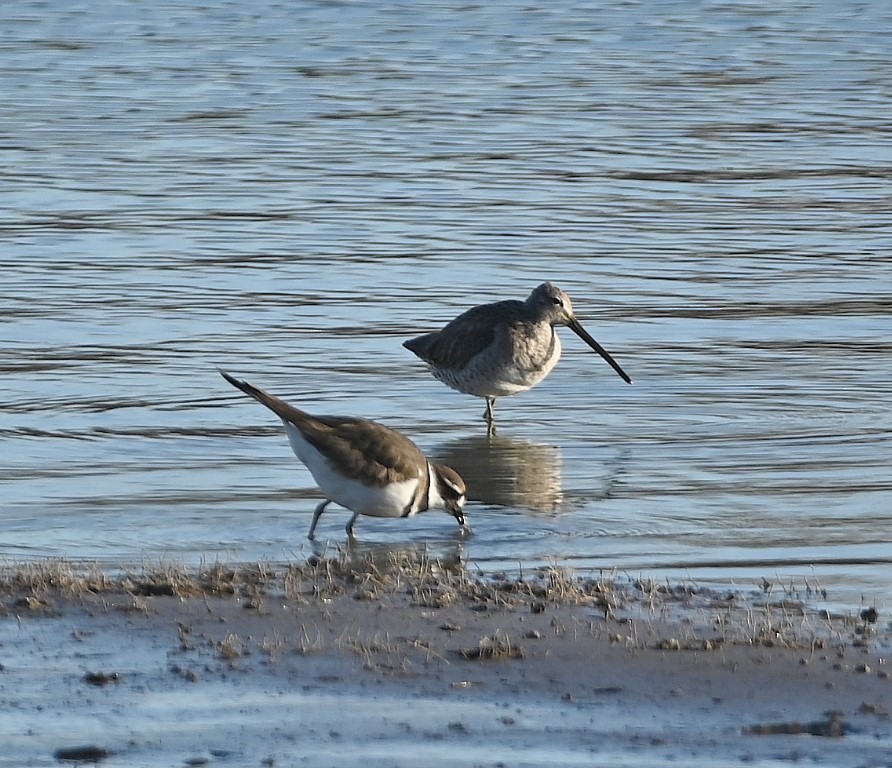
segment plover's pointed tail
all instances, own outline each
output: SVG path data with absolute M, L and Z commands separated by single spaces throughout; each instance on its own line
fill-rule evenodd
M 271 410 L 284 421 L 292 422 L 297 425 L 303 423 L 306 419 L 311 418 L 307 413 L 292 405 L 243 380 L 239 380 L 222 370 L 218 369 L 221 375 L 231 384 L 256 400 Z

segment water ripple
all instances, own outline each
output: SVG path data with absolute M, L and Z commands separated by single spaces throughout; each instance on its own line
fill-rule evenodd
M 717 4 L 680 2 L 622 3 L 606 15 L 572 0 L 537 8 L 519 3 L 459 6 L 340 3 L 225 5 L 95 3 L 69 10 L 26 0 L 2 15 L 0 217 L 0 556 L 62 555 L 119 563 L 152 556 L 266 558 L 294 557 L 318 497 L 312 478 L 291 454 L 277 419 L 229 388 L 216 372 L 223 366 L 315 412 L 367 415 L 406 431 L 433 455 L 462 467 L 471 485 L 469 559 L 482 569 L 511 569 L 558 561 L 584 568 L 635 569 L 660 577 L 760 583 L 762 577 L 823 578 L 838 600 L 892 600 L 890 481 L 892 442 L 889 318 L 892 92 L 886 40 L 892 17 L 885 3 Z M 479 402 L 442 387 L 399 343 L 441 325 L 475 302 L 522 297 L 546 278 L 570 291 L 580 319 L 637 380 L 629 388 L 568 332 L 557 371 L 531 392 L 498 402 L 499 440 L 483 435 Z M 362 521 L 371 545 L 414 548 L 443 538 L 443 517 L 431 514 L 404 523 Z M 341 536 L 344 520 L 333 512 L 322 535 Z

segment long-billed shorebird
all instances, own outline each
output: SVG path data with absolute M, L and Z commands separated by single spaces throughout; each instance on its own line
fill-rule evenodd
M 475 306 L 457 317 L 440 330 L 406 341 L 403 345 L 428 364 L 435 377 L 455 390 L 486 399 L 485 419 L 493 432 L 493 409 L 496 398 L 515 394 L 528 390 L 547 376 L 559 360 L 561 353 L 561 343 L 554 326 L 566 325 L 603 358 L 629 384 L 631 379 L 603 347 L 590 336 L 575 317 L 570 297 L 553 283 L 546 282 L 534 289 L 525 301 L 509 300 Z
M 231 384 L 270 409 L 282 420 L 293 451 L 306 466 L 326 498 L 315 509 L 308 536 L 312 541 L 317 523 L 326 506 L 332 501 L 354 513 L 345 528 L 352 539 L 354 523 L 359 515 L 389 518 L 409 517 L 432 508 L 441 507 L 455 517 L 462 529 L 466 527 L 463 509 L 466 496 L 466 486 L 460 475 L 451 468 L 430 462 L 418 447 L 405 435 L 371 420 L 348 417 L 313 416 L 246 382 L 235 378 L 221 370 L 221 375 Z

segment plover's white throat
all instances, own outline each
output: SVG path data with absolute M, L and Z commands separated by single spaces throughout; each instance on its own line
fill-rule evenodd
M 353 527 L 358 515 L 392 518 L 408 517 L 431 508 L 441 507 L 455 517 L 461 527 L 465 527 L 464 508 L 466 489 L 464 481 L 453 469 L 430 462 L 416 445 L 403 434 L 370 420 L 348 417 L 313 416 L 246 382 L 235 378 L 220 370 L 221 374 L 227 381 L 271 410 L 283 421 L 293 452 L 307 467 L 326 499 L 316 507 L 308 535 L 312 541 L 318 520 L 327 505 L 332 501 L 354 512 L 346 527 L 348 535 L 353 536 Z
M 548 281 L 536 287 L 525 301 L 509 300 L 475 306 L 460 315 L 440 330 L 406 341 L 403 345 L 428 364 L 434 376 L 452 388 L 485 399 L 487 404 L 484 417 L 493 430 L 493 408 L 496 398 L 515 394 L 528 390 L 547 376 L 557 363 L 561 354 L 561 344 L 554 327 L 562 324 L 568 327 L 604 358 L 627 383 L 632 383 L 631 379 L 602 346 L 589 335 L 575 317 L 569 295 Z

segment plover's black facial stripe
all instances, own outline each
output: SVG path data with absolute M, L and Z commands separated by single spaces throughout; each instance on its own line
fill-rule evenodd
M 456 496 L 463 497 L 464 495 L 464 489 L 456 484 L 452 482 L 447 478 L 442 478 L 444 483 L 455 492 Z

